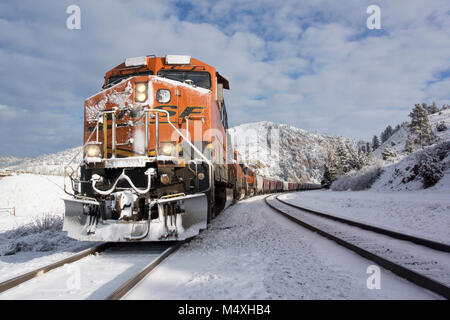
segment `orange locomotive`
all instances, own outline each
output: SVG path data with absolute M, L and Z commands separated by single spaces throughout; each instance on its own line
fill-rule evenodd
M 188 56 L 169 55 L 165 57 L 139 57 L 129 59 L 106 73 L 103 90 L 85 101 L 84 126 L 84 155 L 79 177 L 70 174 L 75 191 L 71 200 L 65 200 L 66 207 L 64 228 L 71 237 L 82 240 L 97 241 L 180 240 L 194 235 L 206 227 L 208 222 L 227 205 L 227 188 L 233 185 L 228 179 L 227 136 L 228 121 L 223 95 L 223 89 L 229 89 L 229 82 L 217 72 L 215 68 Z

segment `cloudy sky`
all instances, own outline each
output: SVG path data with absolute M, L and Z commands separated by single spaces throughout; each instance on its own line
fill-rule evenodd
M 82 144 L 83 100 L 100 90 L 105 72 L 129 57 L 145 55 L 187 54 L 213 65 L 230 81 L 231 91 L 225 93 L 231 125 L 264 120 L 286 123 L 309 130 L 353 138 L 370 139 L 373 134 L 377 134 L 388 124 L 394 125 L 405 120 L 414 103 L 435 101 L 440 105 L 450 102 L 450 4 L 449 0 L 398 1 L 332 1 L 272 0 L 170 1 L 101 1 L 22 0 L 0 2 L 0 155 L 31 156 L 58 151 Z M 381 30 L 370 30 L 366 27 L 367 7 L 374 4 L 381 8 Z M 66 8 L 73 3 L 81 8 L 81 30 L 68 30 Z

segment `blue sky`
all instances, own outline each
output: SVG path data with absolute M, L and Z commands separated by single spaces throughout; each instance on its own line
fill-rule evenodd
M 440 105 L 450 102 L 450 4 L 447 0 L 423 1 L 289 1 L 252 1 L 248 0 L 198 1 L 81 1 L 24 0 L 0 2 L 0 155 L 31 156 L 59 151 L 82 144 L 83 100 L 101 89 L 104 72 L 130 57 L 151 54 L 188 54 L 215 66 L 230 82 L 232 90 L 226 93 L 230 125 L 265 120 L 287 123 L 308 130 L 354 138 L 369 139 L 387 126 L 404 121 L 414 103 L 435 101 Z M 66 25 L 66 7 L 76 3 L 81 9 L 81 30 L 67 30 Z M 366 29 L 367 6 L 377 4 L 381 10 L 381 30 Z

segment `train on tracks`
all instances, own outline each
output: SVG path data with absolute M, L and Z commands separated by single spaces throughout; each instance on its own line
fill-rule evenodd
M 65 200 L 64 230 L 73 238 L 86 241 L 148 241 L 181 240 L 197 235 L 215 216 L 235 201 L 258 194 L 317 188 L 317 185 L 281 181 L 260 176 L 243 163 L 238 152 L 232 149 L 228 132 L 228 118 L 223 92 L 230 88 L 228 80 L 213 67 L 189 56 L 169 55 L 164 57 L 148 56 L 129 58 L 106 73 L 102 91 L 86 99 L 84 105 L 84 130 L 83 161 L 76 167 L 66 166 L 66 174 L 71 180 L 71 198 Z

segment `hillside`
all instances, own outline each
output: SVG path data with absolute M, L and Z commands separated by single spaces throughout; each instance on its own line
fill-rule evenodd
M 398 154 L 399 158 L 402 158 L 408 155 L 405 151 L 405 145 L 409 132 L 408 127 L 403 126 L 396 132 L 378 148 L 373 152 L 374 156 L 381 159 L 383 150 L 388 146 Z M 436 113 L 428 116 L 433 132 L 439 139 L 439 141 L 446 141 L 450 140 L 450 129 L 441 132 L 437 131 L 436 126 L 439 122 L 444 122 L 449 129 L 450 127 L 450 109 L 446 109 Z
M 330 147 L 337 143 L 340 138 L 330 136 L 311 132 L 288 125 L 262 121 L 263 122 L 249 123 L 234 127 L 229 129 L 232 139 L 232 143 L 235 149 L 239 151 L 245 163 L 250 167 L 255 169 L 259 174 L 288 181 L 294 181 L 320 183 L 323 173 L 323 168 L 324 160 Z M 341 139 L 354 146 L 357 145 L 355 141 L 348 139 Z
M 404 191 L 419 190 L 429 188 L 432 190 L 446 190 L 450 191 L 450 109 L 446 109 L 434 114 L 429 115 L 429 120 L 434 133 L 438 139 L 432 144 L 409 154 L 405 150 L 405 145 L 409 132 L 407 124 L 403 126 L 378 148 L 373 153 L 377 159 L 376 164 L 358 171 L 351 172 L 335 181 L 331 188 L 336 191 L 351 190 L 362 190 L 370 188 L 375 191 Z M 382 160 L 382 152 L 387 146 L 397 154 L 396 157 L 386 160 Z M 448 129 L 443 131 L 438 131 L 435 126 L 443 121 Z
M 3 167 L 2 168 L 20 172 L 41 174 L 48 175 L 64 175 L 64 166 L 68 164 L 74 156 L 78 153 L 77 158 L 75 162 L 78 163 L 81 161 L 82 154 L 81 153 L 81 147 L 78 147 L 69 149 L 53 154 L 39 156 L 35 158 L 31 158 L 19 159 L 18 162 Z M 3 159 L 8 157 L 0 158 L 0 164 Z
M 8 156 L 2 156 L 4 157 L 0 157 L 0 169 L 6 168 L 12 166 L 18 165 L 26 160 L 28 158 L 23 158 Z

